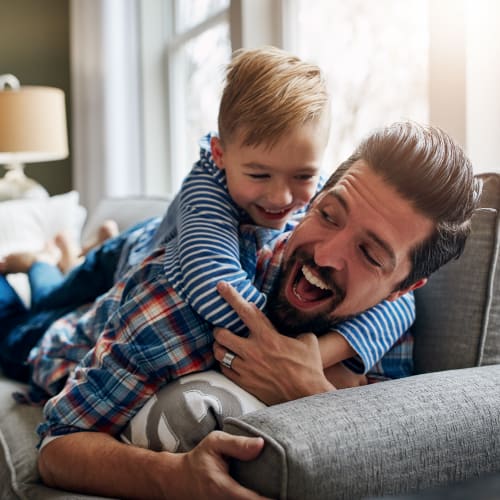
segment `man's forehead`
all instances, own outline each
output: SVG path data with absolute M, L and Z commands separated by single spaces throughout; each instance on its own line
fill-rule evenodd
M 434 223 L 428 217 L 416 210 L 412 202 L 401 195 L 394 186 L 378 173 L 364 160 L 356 160 L 334 185 L 330 186 L 320 199 L 327 203 L 334 203 L 348 215 L 352 213 L 362 214 L 366 220 L 361 220 L 365 229 L 390 247 L 394 248 L 395 242 L 398 241 L 398 248 L 394 249 L 395 253 L 402 249 L 400 245 L 407 247 L 406 243 L 412 248 L 430 235 L 434 227 Z M 392 237 L 397 235 L 396 240 Z

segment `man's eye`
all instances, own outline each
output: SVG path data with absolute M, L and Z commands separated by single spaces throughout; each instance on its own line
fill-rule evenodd
M 333 225 L 338 226 L 338 222 L 335 217 L 324 210 L 321 210 L 320 212 L 324 220 Z
M 372 265 L 379 268 L 383 266 L 382 265 L 378 260 L 373 257 L 365 247 L 361 245 L 360 248 L 363 254 L 365 259 Z

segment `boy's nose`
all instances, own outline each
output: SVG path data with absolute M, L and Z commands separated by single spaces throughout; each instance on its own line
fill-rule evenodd
M 291 190 L 287 185 L 278 182 L 270 184 L 267 194 L 267 198 L 269 203 L 274 207 L 278 209 L 289 206 L 293 201 L 293 194 Z

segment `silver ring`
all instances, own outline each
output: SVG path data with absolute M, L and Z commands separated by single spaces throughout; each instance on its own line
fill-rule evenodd
M 231 369 L 232 367 L 232 363 L 234 359 L 236 356 L 235 354 L 229 351 L 226 351 L 221 361 L 222 365 L 224 365 L 226 368 Z

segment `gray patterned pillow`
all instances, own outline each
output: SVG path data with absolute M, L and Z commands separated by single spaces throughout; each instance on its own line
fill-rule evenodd
M 188 451 L 197 445 L 210 431 L 222 429 L 224 418 L 237 416 L 266 407 L 263 403 L 216 371 L 207 371 L 188 375 L 168 384 L 152 397 L 131 421 L 121 436 L 124 442 L 157 451 L 181 452 Z

